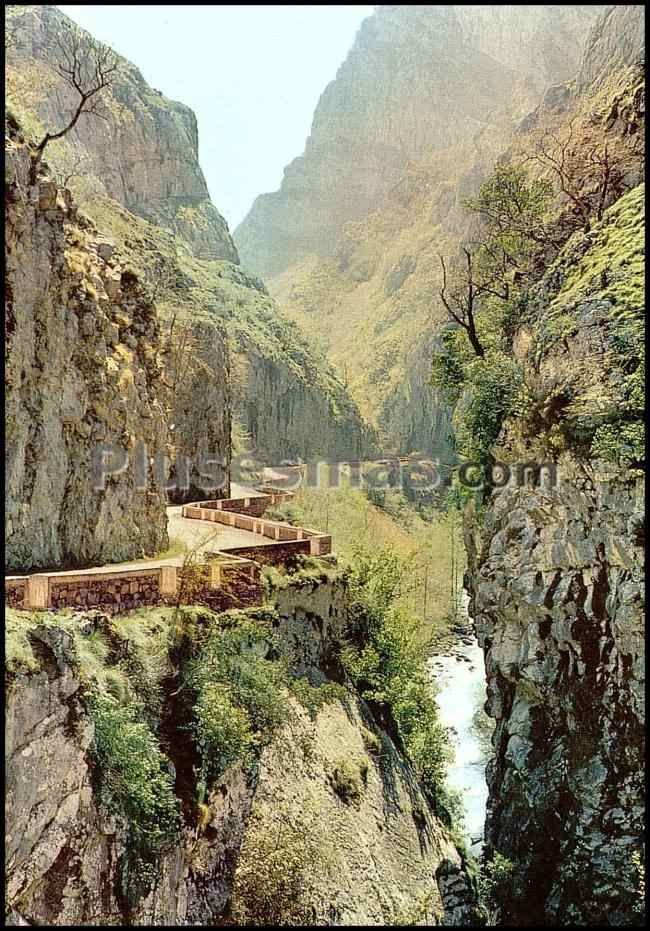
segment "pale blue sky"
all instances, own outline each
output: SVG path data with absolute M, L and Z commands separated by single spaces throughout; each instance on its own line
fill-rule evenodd
M 279 188 L 283 167 L 303 150 L 319 96 L 347 54 L 362 19 L 373 11 L 373 6 L 296 6 L 58 5 L 62 11 L 134 63 L 151 86 L 190 106 L 196 113 L 199 127 L 200 159 L 214 203 L 225 216 L 232 230 L 241 220 L 257 194 Z

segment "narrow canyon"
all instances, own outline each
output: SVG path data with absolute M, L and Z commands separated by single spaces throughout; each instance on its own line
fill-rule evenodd
M 277 191 L 260 191 L 234 231 L 212 197 L 214 151 L 247 145 L 264 158 L 244 80 L 215 86 L 216 63 L 201 62 L 201 86 L 187 73 L 185 104 L 164 96 L 116 49 L 138 34 L 135 7 L 113 8 L 115 49 L 86 28 L 94 8 L 14 4 L 5 13 L 5 921 L 8 926 L 244 926 L 643 927 L 645 922 L 644 695 L 645 404 L 644 7 L 635 5 L 399 5 L 360 8 L 355 39 L 318 99 L 304 148 L 287 164 Z M 192 29 L 225 28 L 234 8 L 210 6 L 182 10 Z M 182 8 L 167 5 L 140 47 L 143 61 Z M 278 29 L 303 29 L 315 7 L 277 7 Z M 302 99 L 297 92 L 276 101 L 279 134 Z M 251 48 L 263 39 L 260 9 L 248 7 Z M 241 68 L 265 73 L 241 37 Z M 214 127 L 189 108 L 204 103 L 209 85 Z M 335 29 L 343 8 L 323 9 Z

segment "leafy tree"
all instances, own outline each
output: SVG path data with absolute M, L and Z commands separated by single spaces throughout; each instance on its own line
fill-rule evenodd
M 351 628 L 347 647 L 342 652 L 342 664 L 362 695 L 380 709 L 390 709 L 400 737 L 431 803 L 438 814 L 450 823 L 456 814 L 452 797 L 445 783 L 446 768 L 450 760 L 448 733 L 440 721 L 426 666 L 425 646 L 418 635 L 419 623 L 416 618 L 399 607 L 396 600 L 405 583 L 406 563 L 390 549 L 368 551 L 359 547 L 348 574 Z
M 524 167 L 516 165 L 497 165 L 491 177 L 481 185 L 478 195 L 465 201 L 466 208 L 481 218 L 485 232 L 482 240 L 462 246 L 461 257 L 454 260 L 449 269 L 443 255 L 439 256 L 442 272 L 442 286 L 439 293 L 450 322 L 463 330 L 475 355 L 480 358 L 485 357 L 486 347 L 480 334 L 479 317 L 486 304 L 505 304 L 515 299 L 523 284 L 534 272 L 537 258 L 546 254 L 550 248 L 557 252 L 559 246 L 544 219 L 553 193 L 551 182 L 543 180 L 530 180 Z
M 510 272 L 517 281 L 531 273 L 530 260 L 538 253 L 544 253 L 550 248 L 556 252 L 560 249 L 555 235 L 545 219 L 553 196 L 553 187 L 550 181 L 542 179 L 529 179 L 525 166 L 517 164 L 497 165 L 492 175 L 482 184 L 476 197 L 466 199 L 464 205 L 469 211 L 478 215 L 483 221 L 486 231 L 485 241 L 482 246 L 484 261 L 494 278 L 500 279 L 500 287 L 492 289 L 491 293 L 506 300 L 511 296 L 506 283 Z
M 460 451 L 482 462 L 488 459 L 504 418 L 514 411 L 522 396 L 523 384 L 520 366 L 510 358 L 509 332 L 528 282 L 536 275 L 541 261 L 559 246 L 545 220 L 553 192 L 551 182 L 530 179 L 524 165 L 497 165 L 491 177 L 482 184 L 476 197 L 465 200 L 466 208 L 481 218 L 484 234 L 482 240 L 463 247 L 464 260 L 456 264 L 453 275 L 449 274 L 442 256 L 443 281 L 440 296 L 451 325 L 442 334 L 433 361 L 432 382 L 452 405 L 461 402 L 457 412 L 457 444 Z

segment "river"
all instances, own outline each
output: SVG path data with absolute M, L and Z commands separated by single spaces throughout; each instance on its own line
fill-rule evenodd
M 452 654 L 434 656 L 429 661 L 429 667 L 437 687 L 436 696 L 442 723 L 452 731 L 455 759 L 448 771 L 448 785 L 460 792 L 463 806 L 465 835 L 469 849 L 476 857 L 481 853 L 488 791 L 485 776 L 488 753 L 476 727 L 475 717 L 485 700 L 485 683 L 483 653 L 473 635 L 470 643 L 459 641 Z

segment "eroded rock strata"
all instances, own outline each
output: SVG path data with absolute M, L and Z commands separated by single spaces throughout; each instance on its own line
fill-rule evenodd
M 645 672 L 643 563 L 645 526 L 643 475 L 623 442 L 621 464 L 604 462 L 598 451 L 606 433 L 584 435 L 584 423 L 614 420 L 616 437 L 622 437 L 642 416 L 629 392 L 643 371 L 632 336 L 643 315 L 643 185 L 617 201 L 588 234 L 576 233 L 538 288 L 527 327 L 521 326 L 513 344 L 536 395 L 547 403 L 506 422 L 498 441 L 497 458 L 512 463 L 556 461 L 557 481 L 544 469 L 534 485 L 514 482 L 488 497 L 483 522 L 468 521 L 470 609 L 485 654 L 489 713 L 495 720 L 494 759 L 488 769 L 489 797 L 486 831 L 488 849 L 508 858 L 515 867 L 503 910 L 505 924 L 585 925 L 636 924 L 641 914 L 639 883 L 644 817 L 644 694 Z M 595 270 L 613 236 L 619 236 L 616 255 L 610 253 L 606 278 Z M 566 449 L 558 456 L 546 442 L 555 432 Z

